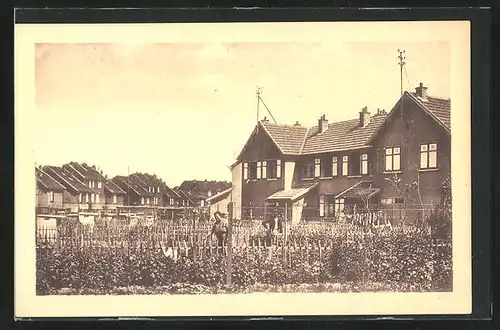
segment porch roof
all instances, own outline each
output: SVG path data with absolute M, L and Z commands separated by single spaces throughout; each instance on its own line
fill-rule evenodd
M 279 191 L 267 197 L 266 201 L 279 200 L 287 200 L 294 201 L 305 195 L 308 192 L 314 188 L 318 185 L 318 182 L 315 183 L 307 186 L 293 188 L 286 190 Z
M 373 187 L 373 182 L 369 181 L 361 181 L 343 191 L 335 196 L 335 198 L 370 198 L 379 192 L 380 190 L 379 188 Z

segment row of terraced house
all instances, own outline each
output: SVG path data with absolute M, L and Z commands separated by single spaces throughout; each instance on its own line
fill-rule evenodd
M 230 183 L 213 181 L 184 181 L 180 186 L 171 188 L 158 176 L 146 173 L 135 173 L 125 176 L 119 175 L 109 179 L 98 167 L 84 163 L 70 162 L 61 166 L 46 165 L 35 167 L 36 178 L 37 214 L 48 214 L 60 212 L 75 212 L 88 211 L 111 210 L 124 206 L 141 206 L 154 208 L 177 209 L 209 206 L 212 197 L 230 188 Z

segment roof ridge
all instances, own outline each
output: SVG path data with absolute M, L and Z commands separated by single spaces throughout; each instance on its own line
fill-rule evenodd
M 427 98 L 440 99 L 438 100 L 447 101 L 451 101 L 451 98 L 448 97 L 448 98 L 440 96 L 441 95 L 427 94 Z M 415 96 L 419 97 L 418 96 L 416 92 L 411 92 L 409 93 L 413 95 L 411 96 Z

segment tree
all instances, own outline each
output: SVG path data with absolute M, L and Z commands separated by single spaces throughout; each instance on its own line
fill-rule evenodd
M 444 239 L 448 240 L 451 239 L 452 233 L 452 200 L 451 179 L 449 175 L 443 182 L 441 188 L 441 200 L 439 204 L 435 207 L 430 216 L 428 220 L 428 223 L 431 228 L 431 231 L 434 238 L 439 239 Z

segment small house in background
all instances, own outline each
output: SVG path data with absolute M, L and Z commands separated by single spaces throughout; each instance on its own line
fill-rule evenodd
M 42 170 L 41 167 L 35 167 L 36 180 L 37 208 L 37 214 L 49 214 L 56 213 L 64 208 L 63 197 L 63 192 L 65 191 L 65 187 L 49 175 Z
M 232 188 L 229 188 L 216 194 L 206 199 L 206 202 L 208 206 L 209 210 L 209 214 L 210 218 L 213 217 L 214 213 L 218 211 L 219 212 L 229 214 L 229 207 L 231 200 L 231 196 Z
M 105 203 L 104 180 L 105 179 L 101 170 L 94 165 L 90 166 L 85 163 L 70 162 L 70 163 L 63 165 L 63 169 L 69 172 L 76 178 L 92 189 L 93 192 L 91 193 L 90 198 L 91 208 L 97 210 L 102 209 Z
M 153 194 L 144 187 L 144 183 L 139 180 L 136 176 L 115 176 L 111 181 L 119 187 L 125 192 L 124 205 L 138 206 L 141 205 L 150 205 Z
M 192 180 L 185 180 L 178 188 L 188 193 L 193 201 L 196 205 L 194 206 L 198 206 L 205 207 L 206 199 L 210 197 L 228 189 L 231 187 L 231 183 L 226 181 L 210 181 L 206 180 L 202 181 Z
M 161 179 L 157 178 L 155 175 L 151 175 L 146 173 L 134 173 L 129 176 L 131 181 L 135 182 L 137 185 L 141 186 L 144 190 L 148 191 L 149 195 L 145 202 L 146 205 L 159 206 L 163 204 L 163 193 L 162 188 L 164 184 Z
M 104 188 L 105 204 L 106 209 L 114 209 L 118 206 L 124 205 L 124 201 L 126 196 L 126 191 L 121 188 L 116 184 L 112 180 L 105 178 L 104 184 Z
M 178 187 L 174 187 L 174 189 L 173 189 L 180 198 L 179 205 L 181 207 L 192 207 L 196 205 L 197 205 L 195 200 L 193 200 L 189 193 L 183 190 Z
M 91 195 L 96 193 L 93 189 L 88 186 L 62 167 L 54 166 L 45 166 L 41 169 L 49 175 L 65 188 L 63 192 L 63 203 L 65 208 L 69 209 L 73 212 L 77 212 L 82 209 L 85 210 L 92 208 Z

